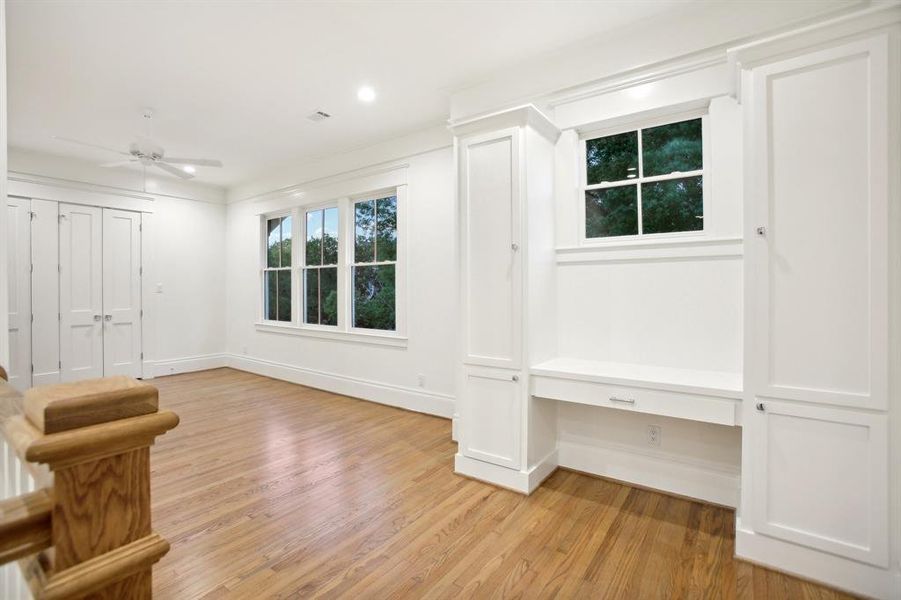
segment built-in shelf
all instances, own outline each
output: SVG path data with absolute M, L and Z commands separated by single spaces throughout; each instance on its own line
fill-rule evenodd
M 531 375 L 597 383 L 715 396 L 724 398 L 741 399 L 742 393 L 742 373 L 674 368 L 646 365 L 598 361 L 560 357 L 532 366 L 530 370 Z

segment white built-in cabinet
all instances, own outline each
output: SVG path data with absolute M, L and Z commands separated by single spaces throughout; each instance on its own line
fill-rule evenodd
M 871 595 L 884 596 L 888 578 L 864 566 L 889 567 L 889 486 L 890 370 L 889 233 L 898 234 L 890 216 L 890 38 L 882 33 L 787 54 L 778 45 L 771 58 L 751 52 L 742 77 L 742 100 L 745 112 L 745 289 L 746 309 L 743 441 L 744 462 L 741 523 L 737 544 L 737 555 Z
M 141 239 L 141 213 L 137 212 L 35 199 L 11 198 L 7 204 L 12 218 L 9 240 L 10 284 L 11 381 L 22 390 L 31 386 L 113 375 L 142 376 Z
M 555 260 L 553 244 L 554 216 L 553 196 L 554 144 L 560 132 L 536 108 L 526 106 L 455 125 L 460 225 L 462 339 L 458 409 L 459 452 L 456 458 L 456 471 L 528 493 L 556 466 L 556 440 L 544 425 L 555 421 L 554 402 L 531 398 L 529 392 L 528 365 L 550 357 L 555 349 L 553 323 L 554 270 Z

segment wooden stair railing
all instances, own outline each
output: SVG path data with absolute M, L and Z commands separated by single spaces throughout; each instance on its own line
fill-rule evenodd
M 157 388 L 127 377 L 118 376 L 72 383 L 37 387 L 26 391 L 23 397 L 9 393 L 9 385 L 0 380 L 0 413 L 4 438 L 31 470 L 39 488 L 36 492 L 0 501 L 0 565 L 17 559 L 35 598 L 52 600 L 86 597 L 101 599 L 150 599 L 152 566 L 169 550 L 169 543 L 151 529 L 149 449 L 156 437 L 177 426 L 178 418 L 172 411 L 159 411 Z

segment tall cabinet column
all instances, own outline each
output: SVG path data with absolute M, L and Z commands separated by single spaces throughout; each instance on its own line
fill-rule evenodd
M 455 460 L 456 472 L 528 494 L 556 468 L 556 408 L 552 402 L 530 398 L 528 376 L 529 366 L 552 357 L 556 351 L 555 308 L 554 204 L 553 199 L 554 146 L 560 131 L 532 105 L 454 124 L 460 231 L 461 344 L 458 389 L 458 453 Z

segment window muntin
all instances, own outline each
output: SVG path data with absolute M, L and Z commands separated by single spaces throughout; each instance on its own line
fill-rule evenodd
M 266 219 L 266 265 L 263 271 L 264 283 L 264 318 L 273 321 L 291 321 L 292 315 L 291 267 L 292 263 L 292 216 L 285 216 Z
M 338 289 L 339 212 L 337 206 L 306 211 L 305 216 L 305 233 L 304 266 L 302 273 L 304 296 L 303 322 L 307 324 L 337 326 L 339 309 Z
M 703 230 L 703 125 L 701 117 L 585 140 L 585 186 L 583 190 L 585 213 L 585 239 L 591 239 L 698 231 Z
M 352 292 L 352 325 L 354 328 L 396 331 L 396 273 L 397 251 L 397 195 L 387 197 L 357 201 L 353 205 L 353 221 L 354 238 L 353 262 L 351 266 Z

